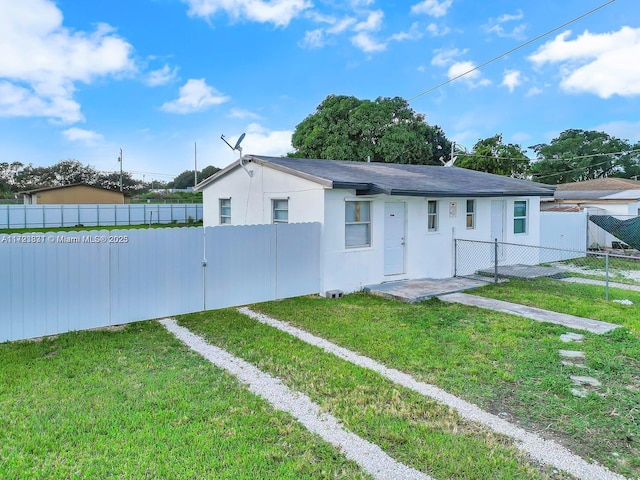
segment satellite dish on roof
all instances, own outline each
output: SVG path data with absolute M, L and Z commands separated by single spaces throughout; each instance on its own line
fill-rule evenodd
M 233 147 L 228 143 L 223 133 L 220 138 L 234 151 L 239 151 L 240 156 L 239 161 L 241 166 L 247 173 L 251 178 L 253 175 L 253 171 L 248 170 L 243 162 L 242 151 L 241 143 L 244 139 L 247 133 L 242 133 Z
M 243 132 L 237 141 L 233 149 L 233 150 L 237 150 L 241 151 L 240 145 L 241 143 L 244 139 L 246 134 L 244 133 Z

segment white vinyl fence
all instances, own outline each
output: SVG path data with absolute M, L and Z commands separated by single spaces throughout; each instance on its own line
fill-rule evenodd
M 0 205 L 0 228 L 37 228 L 87 226 L 107 226 L 130 225 L 154 223 L 188 223 L 202 220 L 203 214 L 202 204 L 57 204 L 53 205 Z
M 588 219 L 586 211 L 576 212 L 543 212 L 540 212 L 540 246 L 548 248 L 575 251 L 586 251 L 587 247 L 587 229 Z
M 0 342 L 25 339 L 212 309 L 314 293 L 318 293 L 320 282 L 320 223 L 208 227 L 69 232 L 15 235 L 0 235 Z

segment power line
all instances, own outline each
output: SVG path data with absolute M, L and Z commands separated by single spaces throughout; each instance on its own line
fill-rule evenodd
M 504 157 L 488 155 L 484 155 L 469 153 L 464 153 L 458 152 L 456 155 L 477 158 L 491 158 L 503 160 L 521 160 L 528 159 L 531 161 L 572 161 L 587 158 L 614 155 L 620 155 L 631 154 L 640 152 L 640 149 L 632 149 L 634 150 L 629 150 L 614 152 L 608 152 L 585 155 L 560 158 L 557 157 L 553 158 L 537 158 L 531 159 L 528 157 Z
M 609 0 L 609 1 L 563 24 L 533 38 L 473 68 L 433 87 L 408 99 L 408 102 L 427 94 L 448 84 L 481 68 L 522 48 L 535 42 L 577 21 L 590 15 L 614 2 L 616 0 Z
M 550 174 L 542 175 L 531 174 L 532 178 L 540 179 L 563 175 L 587 169 L 587 168 L 599 166 L 609 163 L 609 161 L 605 161 L 600 163 L 587 166 L 580 167 Z

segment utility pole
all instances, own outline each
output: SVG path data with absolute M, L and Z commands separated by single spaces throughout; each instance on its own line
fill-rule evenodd
M 122 167 L 123 159 L 123 151 L 121 147 L 120 149 L 120 155 L 118 159 L 118 160 L 120 164 L 120 169 L 119 186 L 121 193 L 123 190 L 123 165 Z
M 197 144 L 198 143 L 194 142 L 194 164 L 195 162 L 194 171 L 194 188 L 196 184 L 197 186 L 198 180 L 197 159 Z

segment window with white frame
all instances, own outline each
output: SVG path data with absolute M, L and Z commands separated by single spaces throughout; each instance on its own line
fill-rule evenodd
M 288 199 L 272 199 L 272 219 L 273 223 L 288 223 Z
M 475 227 L 476 204 L 476 200 L 466 200 L 466 229 L 474 229 Z
M 527 233 L 527 212 L 528 208 L 527 201 L 514 201 L 514 234 L 522 234 Z
M 434 200 L 428 200 L 428 232 L 434 232 L 438 231 L 438 201 Z
M 226 224 L 231 224 L 231 198 L 220 198 L 219 201 L 219 205 L 220 215 L 219 222 L 221 225 Z
M 371 220 L 370 207 L 371 201 L 345 201 L 345 247 L 349 248 L 360 247 L 366 247 L 371 245 Z

